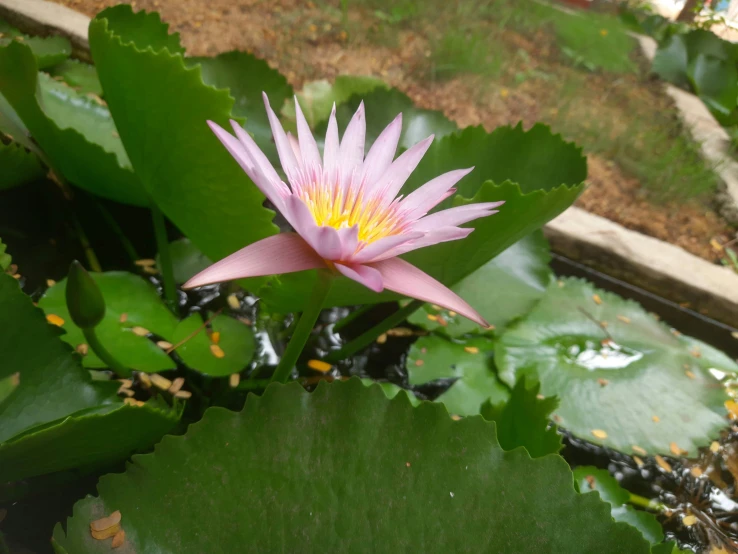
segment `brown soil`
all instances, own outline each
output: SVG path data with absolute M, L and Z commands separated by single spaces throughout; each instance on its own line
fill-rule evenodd
M 497 77 L 493 83 L 479 76 L 459 75 L 444 81 L 428 79 L 429 44 L 420 33 L 392 28 L 390 38 L 383 43 L 367 39 L 368 33 L 378 31 L 354 14 L 348 25 L 351 38 L 340 25 L 340 12 L 297 0 L 208 0 L 138 0 L 131 2 L 135 9 L 156 10 L 179 34 L 190 55 L 211 55 L 230 50 L 247 50 L 263 58 L 282 72 L 296 89 L 311 79 L 331 79 L 340 74 L 376 75 L 406 93 L 420 106 L 440 110 L 461 126 L 480 124 L 489 129 L 522 121 L 527 128 L 537 121 L 547 123 L 568 137 L 567 124 L 580 120 L 585 128 L 576 132 L 610 133 L 613 137 L 626 132 L 634 110 L 644 108 L 657 113 L 674 113 L 673 107 L 659 85 L 635 74 L 619 76 L 614 83 L 612 76 L 597 74 L 576 75 L 576 70 L 558 60 L 558 54 L 550 36 L 540 31 L 531 39 L 507 30 L 504 36 L 505 48 L 513 53 L 523 50 L 529 54 L 526 71 L 553 71 L 557 78 L 550 80 L 528 79 L 521 83 L 515 82 L 509 71 Z M 627 227 L 675 244 L 694 254 L 715 262 L 719 257 L 710 244 L 711 239 L 728 240 L 734 232 L 713 210 L 697 200 L 657 202 L 642 187 L 638 179 L 630 175 L 604 154 L 589 153 L 589 185 L 577 204 L 591 212 L 604 216 Z M 121 2 L 117 0 L 55 0 L 92 17 L 101 9 Z M 582 79 L 583 87 L 574 92 L 576 101 L 569 104 L 565 114 L 561 109 L 561 74 L 567 74 L 570 80 Z M 600 121 L 607 121 L 606 128 L 588 128 Z

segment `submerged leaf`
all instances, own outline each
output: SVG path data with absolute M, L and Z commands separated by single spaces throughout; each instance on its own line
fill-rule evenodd
M 53 530 L 55 547 L 70 552 L 109 553 L 110 545 L 90 537 L 89 523 L 119 509 L 130 551 L 158 550 L 185 554 L 211 551 L 214 544 L 227 552 L 402 552 L 520 552 L 535 548 L 551 553 L 648 554 L 648 544 L 634 528 L 612 521 L 609 507 L 595 496 L 575 493 L 570 470 L 562 459 L 553 455 L 532 461 L 524 451 L 504 452 L 494 439 L 493 424 L 476 417 L 453 422 L 442 406 L 427 402 L 414 409 L 403 394 L 389 401 L 379 387 L 366 387 L 357 379 L 320 386 L 311 394 L 297 384 L 270 386 L 260 398 L 250 394 L 241 414 L 214 407 L 182 437 L 166 437 L 152 454 L 135 457 L 125 473 L 108 475 L 99 480 L 98 496 L 78 501 L 64 531 L 60 524 Z M 224 484 L 239 494 L 224 494 Z
M 43 177 L 45 173 L 42 165 L 36 154 L 27 150 L 18 143 L 14 142 L 7 144 L 0 142 L 0 181 L 0 190 L 8 189 L 38 180 Z

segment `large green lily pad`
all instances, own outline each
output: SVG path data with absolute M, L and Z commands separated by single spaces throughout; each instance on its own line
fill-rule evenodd
M 44 169 L 37 156 L 33 153 L 26 150 L 23 146 L 18 143 L 14 142 L 7 144 L 0 142 L 0 166 L 3 170 L 0 174 L 0 190 L 12 188 L 38 179 L 44 176 Z
M 106 312 L 103 321 L 95 328 L 100 341 L 118 361 L 127 367 L 146 372 L 153 372 L 176 368 L 174 361 L 152 341 L 145 336 L 140 336 L 133 332 L 133 327 L 141 327 L 168 340 L 174 336 L 178 321 L 161 300 L 154 286 L 139 276 L 124 272 L 90 273 L 101 291 L 106 302 Z M 66 278 L 49 289 L 39 302 L 39 306 L 48 314 L 53 314 L 63 318 L 66 334 L 60 338 L 74 347 L 86 342 L 81 330 L 74 325 L 67 309 L 65 296 Z M 102 368 L 106 365 L 90 350 L 83 360 L 83 366 L 90 368 Z
M 497 214 L 464 225 L 476 229 L 466 239 L 436 245 L 408 253 L 402 257 L 448 286 L 452 286 L 484 265 L 506 249 L 558 215 L 571 205 L 583 189 L 582 183 L 586 176 L 586 161 L 579 148 L 554 134 L 544 125 L 537 125 L 525 132 L 521 127 L 503 127 L 487 134 L 481 127 L 470 128 L 435 141 L 401 193 L 407 194 L 438 175 L 454 169 L 475 166 L 475 170 L 459 182 L 457 195 L 443 203 L 443 207 L 481 202 L 506 201 Z M 271 281 L 258 292 L 272 308 L 279 311 L 299 311 L 312 290 L 316 277 L 314 271 L 283 275 Z M 352 305 L 386 301 L 397 297 L 387 293 L 377 294 L 346 278 L 335 281 L 325 306 Z
M 99 497 L 89 497 L 77 503 L 64 531 L 60 523 L 52 536 L 57 552 L 110 552 L 110 542 L 91 538 L 89 522 L 120 509 L 128 552 L 170 551 L 182 554 L 213 551 L 213 544 L 222 552 L 472 552 L 523 552 L 532 549 L 553 553 L 637 554 L 650 552 L 648 544 L 632 527 L 612 521 L 609 506 L 594 495 L 576 494 L 569 468 L 559 456 L 531 460 L 523 450 L 504 452 L 495 441 L 494 425 L 478 416 L 454 422 L 440 405 L 426 402 L 414 409 L 403 394 L 390 401 L 379 387 L 367 387 L 357 379 L 320 386 L 311 394 L 297 384 L 270 386 L 261 397 L 250 395 L 241 414 L 214 407 L 182 437 L 166 437 L 152 454 L 137 456 L 124 474 L 105 475 L 98 484 Z
M 120 202 L 143 206 L 149 204 L 149 200 L 133 172 L 110 115 L 106 107 L 37 71 L 36 62 L 30 48 L 21 43 L 14 41 L 0 49 L 0 92 L 48 157 L 55 170 L 59 171 L 70 182 L 91 192 Z
M 293 96 L 293 90 L 283 75 L 269 66 L 266 61 L 246 52 L 232 51 L 213 57 L 201 57 L 189 58 L 185 60 L 189 67 L 200 65 L 203 80 L 206 84 L 219 89 L 227 89 L 234 100 L 232 114 L 237 117 L 246 119 L 245 129 L 252 134 L 256 142 L 269 159 L 276 163 L 278 158 L 261 92 L 267 92 L 271 105 L 276 109 Z
M 675 336 L 666 325 L 657 321 L 637 304 L 596 288 L 587 282 L 568 278 L 552 285 L 546 295 L 526 317 L 503 334 L 494 352 L 500 378 L 511 387 L 522 375 L 540 379 L 542 393 L 547 396 L 558 396 L 561 403 L 554 419 L 562 426 L 582 438 L 628 453 L 638 446 L 651 454 L 671 452 L 673 444 L 691 454 L 714 438 L 726 424 L 724 402 L 729 399 L 721 383 L 711 372 L 713 368 L 730 373 L 738 371 L 738 366 L 726 356 L 720 358 L 705 347 L 705 361 L 697 343 Z
M 172 266 L 174 278 L 176 283 L 180 284 L 184 283 L 192 277 L 214 263 L 202 253 L 190 240 L 185 237 L 169 243 L 169 251 L 172 261 Z M 157 266 L 160 266 L 160 258 L 157 254 Z
M 91 52 L 113 117 L 132 164 L 146 191 L 165 214 L 209 259 L 218 260 L 253 242 L 277 232 L 277 227 L 271 223 L 274 214 L 262 206 L 264 197 L 209 129 L 205 121 L 211 120 L 227 128 L 234 102 L 228 91 L 213 88 L 203 83 L 201 66 L 187 68 L 181 52 L 167 45 L 171 36 L 155 14 L 132 13 L 130 6 L 120 5 L 103 11 L 91 22 L 89 36 Z M 137 29 L 144 24 L 150 32 L 143 36 Z
M 664 533 L 656 517 L 652 514 L 641 510 L 637 510 L 628 504 L 630 496 L 627 490 L 623 489 L 609 471 L 590 466 L 581 466 L 573 469 L 575 481 L 581 493 L 585 494 L 596 490 L 602 499 L 611 505 L 613 519 L 624 522 L 639 530 L 646 540 L 655 545 L 661 543 L 664 538 Z
M 179 323 L 174 332 L 172 342 L 178 344 L 188 338 L 176 351 L 187 366 L 209 376 L 222 377 L 244 370 L 251 360 L 255 351 L 255 341 L 252 329 L 241 321 L 225 315 L 218 315 L 211 322 L 212 333 L 218 333 L 218 343 L 213 342 L 212 335 L 202 329 L 204 321 L 199 314 L 194 314 Z M 214 343 L 218 346 L 222 357 L 217 357 L 210 348 Z
M 543 295 L 554 274 L 549 267 L 550 255 L 548 244 L 540 229 L 516 243 L 452 287 L 452 290 L 473 306 L 491 325 L 492 329 L 484 329 L 470 320 L 444 309 L 428 304 L 408 318 L 411 323 L 432 331 L 443 333 L 455 338 L 470 333 L 499 333 L 512 321 L 528 312 Z
M 476 338 L 461 342 L 452 341 L 437 335 L 431 335 L 421 338 L 412 345 L 407 357 L 406 367 L 411 385 L 419 385 L 440 379 L 456 379 L 449 389 L 435 400 L 444 404 L 450 413 L 463 416 L 480 414 L 481 405 L 490 399 L 494 404 L 504 401 L 510 396 L 507 387 L 498 380 L 493 369 L 493 342 L 486 338 Z

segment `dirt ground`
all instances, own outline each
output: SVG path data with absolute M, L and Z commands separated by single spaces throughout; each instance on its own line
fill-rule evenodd
M 527 128 L 538 120 L 555 126 L 558 115 L 550 96 L 556 93 L 550 83 L 529 80 L 512 89 L 481 83 L 479 76 L 459 75 L 444 81 L 427 79 L 427 59 L 430 55 L 427 41 L 422 35 L 399 29 L 386 44 L 356 38 L 361 33 L 347 33 L 336 14 L 338 3 L 331 13 L 325 6 L 297 0 L 208 0 L 138 0 L 131 2 L 134 8 L 159 11 L 172 30 L 179 32 L 183 43 L 190 55 L 212 55 L 231 50 L 247 50 L 265 59 L 284 74 L 297 90 L 304 82 L 316 79 L 331 79 L 340 74 L 375 75 L 408 94 L 419 106 L 440 110 L 461 126 L 480 124 L 489 129 L 522 121 Z M 578 202 L 579 206 L 638 231 L 673 243 L 698 256 L 714 261 L 719 257 L 710 245 L 711 238 L 726 242 L 735 233 L 710 207 L 699 201 L 669 202 L 651 200 L 639 180 L 602 155 L 588 154 L 590 186 Z M 631 97 L 639 97 L 655 109 L 674 110 L 656 82 L 644 83 L 635 76 L 625 75 L 619 89 L 627 89 Z M 545 58 L 552 55 L 543 37 L 535 41 L 513 34 L 505 38 L 517 48 Z M 114 0 L 55 0 L 92 17 L 103 8 L 122 2 Z M 607 76 L 594 75 L 587 81 L 587 89 L 602 92 L 595 101 L 611 94 L 612 83 L 606 83 Z M 352 25 L 362 25 L 362 20 L 354 18 Z M 594 107 L 601 109 L 609 104 L 601 102 Z M 617 109 L 628 110 L 627 102 Z M 623 119 L 614 114 L 613 121 Z M 573 71 L 562 66 L 561 71 Z

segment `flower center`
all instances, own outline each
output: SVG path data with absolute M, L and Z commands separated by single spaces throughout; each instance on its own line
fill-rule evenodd
M 401 219 L 392 203 L 388 206 L 376 198 L 365 201 L 363 191 L 348 190 L 345 194 L 342 189 L 336 194 L 327 187 L 318 186 L 300 196 L 311 212 L 318 226 L 329 226 L 337 229 L 348 228 L 358 225 L 358 237 L 360 241 L 366 244 L 373 242 L 381 238 L 398 234 L 403 231 Z

